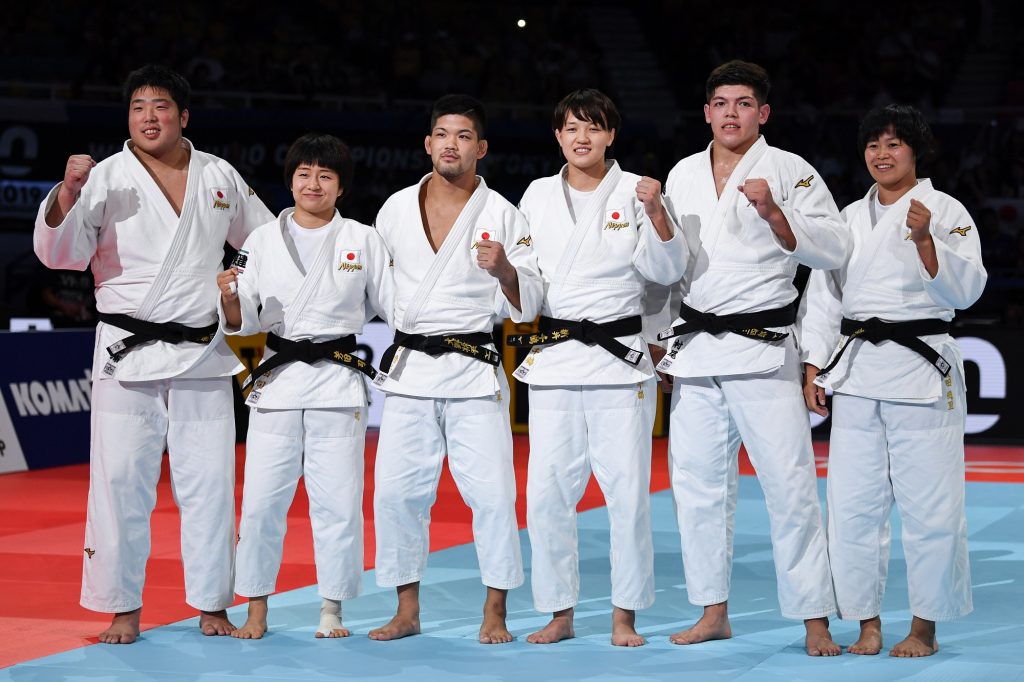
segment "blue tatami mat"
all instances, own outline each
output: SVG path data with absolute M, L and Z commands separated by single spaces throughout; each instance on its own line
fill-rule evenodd
M 147 631 L 131 646 L 93 645 L 0 670 L 0 680 L 41 681 L 199 680 L 205 682 L 251 680 L 530 680 L 765 680 L 841 682 L 847 680 L 943 680 L 1024 681 L 1024 586 L 1024 487 L 1012 484 L 972 483 L 967 486 L 975 612 L 961 621 L 939 624 L 940 652 L 926 659 L 909 660 L 845 655 L 817 660 L 803 654 L 803 625 L 779 617 L 764 502 L 755 478 L 741 477 L 731 609 L 734 639 L 684 647 L 671 645 L 666 637 L 692 623 L 701 611 L 686 602 L 676 526 L 669 492 L 652 496 L 658 593 L 655 606 L 639 614 L 638 627 L 649 639 L 648 646 L 628 650 L 611 646 L 606 512 L 603 508 L 580 514 L 582 597 L 576 616 L 577 639 L 541 647 L 525 643 L 525 636 L 545 623 L 547 616 L 533 612 L 528 584 L 509 595 L 509 626 L 518 639 L 507 645 L 480 645 L 476 640 L 483 595 L 471 544 L 433 553 L 421 593 L 423 635 L 392 642 L 369 641 L 366 632 L 390 619 L 396 602 L 393 589 L 377 589 L 370 571 L 365 576 L 365 595 L 344 604 L 344 621 L 355 635 L 341 640 L 316 640 L 313 636 L 320 606 L 313 586 L 270 598 L 270 632 L 263 640 L 245 642 L 225 637 L 202 637 L 194 619 Z M 901 548 L 894 542 L 883 620 L 885 642 L 888 646 L 902 639 L 910 625 Z M 844 646 L 856 639 L 856 622 L 832 622 L 833 635 Z M 235 624 L 244 622 L 244 606 L 231 610 Z M 528 564 L 529 544 L 523 531 L 524 554 Z

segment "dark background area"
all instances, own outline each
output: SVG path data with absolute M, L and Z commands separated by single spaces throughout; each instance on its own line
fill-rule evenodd
M 563 163 L 550 130 L 550 112 L 561 97 L 576 87 L 598 87 L 616 99 L 624 118 L 613 153 L 626 170 L 663 179 L 676 161 L 705 147 L 711 138 L 702 114 L 706 74 L 725 59 L 740 58 L 761 63 L 772 74 L 771 117 L 763 131 L 769 143 L 803 155 L 827 182 L 840 208 L 863 195 L 871 183 L 855 140 L 858 120 L 871 107 L 890 102 L 913 103 L 927 114 L 940 145 L 938 159 L 920 174 L 967 205 L 977 225 L 990 278 L 982 300 L 957 316 L 958 334 L 996 335 L 1001 348 L 1011 347 L 1024 319 L 1024 57 L 1011 2 L 916 1 L 868 5 L 762 1 L 755 6 L 661 1 L 572 3 L 566 2 L 362 2 L 321 0 L 265 7 L 242 3 L 139 5 L 115 2 L 23 4 L 0 20 L 0 329 L 10 317 L 49 316 L 60 327 L 92 324 L 91 283 L 88 274 L 46 271 L 31 252 L 34 213 L 45 192 L 61 178 L 67 155 L 87 152 L 98 160 L 119 150 L 128 134 L 120 85 L 129 71 L 147 62 L 164 63 L 187 75 L 194 89 L 187 135 L 199 148 L 229 159 L 275 212 L 292 204 L 281 177 L 284 152 L 295 137 L 309 131 L 330 132 L 349 142 L 358 165 L 343 213 L 369 224 L 386 197 L 430 171 L 423 145 L 432 100 L 450 91 L 474 94 L 488 106 L 490 153 L 480 167 L 490 186 L 515 203 L 530 181 L 556 172 Z M 969 363 L 967 379 L 974 406 L 984 406 L 977 370 Z M 1015 365 L 1004 350 L 1010 401 L 1015 401 Z
M 491 153 L 481 166 L 490 186 L 516 202 L 531 179 L 556 172 L 562 163 L 550 131 L 549 114 L 558 99 L 574 87 L 598 86 L 617 100 L 625 120 L 613 152 L 625 169 L 663 179 L 676 160 L 703 148 L 710 139 L 702 114 L 707 71 L 728 58 L 744 58 L 763 64 L 773 76 L 772 115 L 763 132 L 770 143 L 807 157 L 828 184 L 840 208 L 862 195 L 871 184 L 855 142 L 857 121 L 871 106 L 894 101 L 916 104 L 928 114 L 940 143 L 940 157 L 923 175 L 967 205 L 978 225 L 991 278 L 985 297 L 960 319 L 1017 328 L 1024 318 L 1024 75 L 1010 2 L 915 1 L 869 5 L 763 1 L 754 7 L 660 1 L 632 3 L 506 2 L 346 2 L 261 5 L 221 2 L 153 6 L 112 2 L 23 4 L 0 23 L 0 328 L 10 316 L 54 314 L 53 294 L 74 299 L 88 286 L 80 281 L 55 282 L 32 257 L 30 239 L 34 209 L 45 190 L 61 178 L 67 155 L 88 152 L 98 159 L 117 151 L 126 137 L 126 111 L 119 88 L 127 72 L 146 62 L 162 62 L 186 74 L 194 88 L 188 136 L 201 148 L 230 159 L 275 212 L 291 204 L 280 176 L 284 151 L 295 136 L 313 130 L 334 133 L 352 145 L 358 167 L 345 214 L 369 223 L 386 197 L 430 170 L 422 145 L 431 100 L 449 91 L 478 95 L 489 108 Z

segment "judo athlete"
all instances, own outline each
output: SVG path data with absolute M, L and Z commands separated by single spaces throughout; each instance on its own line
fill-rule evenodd
M 217 324 L 216 275 L 220 270 L 225 240 L 238 248 L 252 230 L 273 217 L 235 170 L 223 160 L 195 149 L 181 134 L 189 121 L 189 85 L 183 77 L 163 67 L 147 66 L 130 74 L 125 85 L 130 137 L 123 150 L 98 163 L 86 154 L 69 157 L 63 180 L 48 195 L 39 210 L 34 231 L 34 251 L 47 267 L 83 270 L 91 265 L 99 314 L 93 368 L 90 480 L 81 604 L 87 609 L 114 613 L 113 622 L 98 638 L 104 643 L 131 643 L 138 637 L 146 560 L 150 551 L 149 517 L 154 507 L 163 450 L 168 450 L 175 499 L 181 513 L 181 546 L 187 603 L 201 611 L 200 628 L 206 635 L 225 635 L 234 629 L 223 611 L 233 600 L 234 536 L 234 430 L 232 376 L 243 368 L 225 342 Z
M 348 147 L 332 135 L 307 134 L 293 143 L 285 158 L 285 179 L 296 205 L 250 235 L 233 266 L 218 276 L 222 325 L 228 334 L 268 333 L 267 350 L 260 365 L 248 380 L 250 417 L 246 448 L 245 478 L 237 554 L 236 593 L 250 598 L 248 620 L 232 636 L 258 640 L 267 630 L 267 596 L 275 590 L 290 507 L 299 477 L 303 475 L 308 496 L 319 593 L 323 601 L 316 637 L 348 637 L 341 620 L 341 600 L 354 598 L 361 592 L 363 565 L 363 494 L 367 391 L 364 380 L 378 377 L 371 365 L 355 354 L 357 335 L 375 314 L 388 318 L 392 289 L 389 255 L 375 229 L 342 217 L 336 207 L 351 187 L 354 164 Z
M 539 333 L 508 338 L 512 345 L 533 347 L 513 376 L 529 385 L 530 456 L 527 483 L 527 522 L 532 548 L 532 585 L 535 609 L 554 614 L 546 627 L 528 636 L 530 643 L 551 643 L 573 637 L 573 610 L 579 599 L 579 561 L 576 508 L 593 471 L 607 501 L 610 529 L 612 644 L 638 647 L 646 642 L 635 630 L 635 610 L 650 607 L 654 600 L 653 551 L 649 499 L 652 436 L 657 394 L 654 368 L 641 332 L 646 281 L 674 284 L 681 277 L 686 263 L 686 245 L 662 204 L 659 181 L 625 172 L 605 155 L 620 129 L 620 116 L 613 102 L 598 90 L 586 89 L 570 93 L 555 108 L 551 127 L 567 163 L 557 175 L 532 182 L 519 205 L 527 219 L 545 288 Z
M 381 387 L 386 393 L 375 466 L 376 577 L 378 585 L 397 587 L 398 609 L 392 621 L 368 633 L 372 639 L 389 640 L 420 633 L 419 584 L 427 563 L 430 513 L 445 455 L 458 489 L 473 512 L 473 530 L 482 581 L 487 588 L 480 642 L 503 643 L 513 639 L 505 624 L 507 590 L 519 586 L 524 580 L 515 507 L 515 487 L 506 380 L 491 338 L 494 323 L 506 316 L 518 322 L 531 321 L 538 313 L 542 291 L 526 223 L 520 213 L 476 175 L 476 164 L 487 152 L 484 111 L 479 102 L 467 96 L 449 95 L 436 101 L 424 145 L 434 169 L 419 182 L 390 196 L 380 211 L 375 224 L 394 258 L 395 302 L 393 317 L 395 344 L 382 356 L 381 369 L 390 375 Z
M 882 646 L 880 613 L 890 546 L 890 511 L 894 501 L 900 515 L 912 621 L 908 636 L 889 650 L 896 657 L 927 656 L 938 650 L 934 622 L 962 617 L 972 610 L 964 499 L 964 455 L 965 395 L 962 354 L 949 332 L 955 309 L 966 309 L 979 298 L 986 282 L 977 225 L 959 201 L 934 188 L 930 180 L 917 178 L 918 166 L 932 154 L 933 141 L 929 126 L 919 111 L 906 105 L 891 105 L 872 110 L 861 123 L 858 142 L 875 185 L 842 213 L 852 237 L 851 253 L 839 269 L 813 273 L 800 326 L 805 359 L 805 395 L 809 409 L 826 416 L 823 386 L 834 389 L 828 480 L 828 545 L 840 617 L 861 620 L 860 638 L 847 650 L 856 654 L 878 654 Z
M 843 261 L 847 239 L 832 197 L 818 173 L 799 156 L 769 146 L 758 130 L 770 117 L 768 73 L 755 64 L 733 60 L 713 70 L 706 84 L 705 117 L 714 139 L 705 150 L 680 161 L 667 177 L 667 199 L 692 253 L 682 284 L 683 301 L 675 325 L 658 336 L 674 341 L 657 368 L 674 378 L 670 423 L 670 465 L 689 601 L 705 609 L 696 625 L 671 636 L 673 643 L 686 644 L 731 637 L 728 613 L 740 442 L 744 443 L 764 493 L 769 516 L 781 615 L 805 621 L 808 655 L 835 655 L 841 652 L 828 632 L 828 618 L 835 610 L 808 420 L 803 403 L 799 354 L 793 330 L 798 292 L 793 281 L 799 265 L 832 269 Z

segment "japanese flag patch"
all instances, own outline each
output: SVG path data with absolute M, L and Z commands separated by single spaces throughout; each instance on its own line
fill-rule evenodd
M 339 250 L 338 264 L 337 269 L 343 271 L 352 272 L 362 270 L 363 266 L 361 256 L 361 250 L 357 249 L 343 249 Z
M 210 188 L 210 192 L 212 197 L 212 208 L 219 210 L 228 210 L 231 206 L 229 199 L 229 190 L 225 188 Z
M 606 211 L 606 224 L 604 229 L 609 230 L 620 230 L 629 227 L 630 224 L 626 216 L 624 209 L 613 209 Z
M 495 230 L 490 228 L 483 228 L 474 230 L 474 236 L 471 249 L 476 249 L 480 241 L 489 240 L 497 241 L 497 235 Z

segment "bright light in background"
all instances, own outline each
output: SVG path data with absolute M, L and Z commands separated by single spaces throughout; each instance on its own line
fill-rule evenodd
M 516 23 L 519 28 L 525 28 L 526 26 L 526 20 L 524 19 L 519 19 Z

